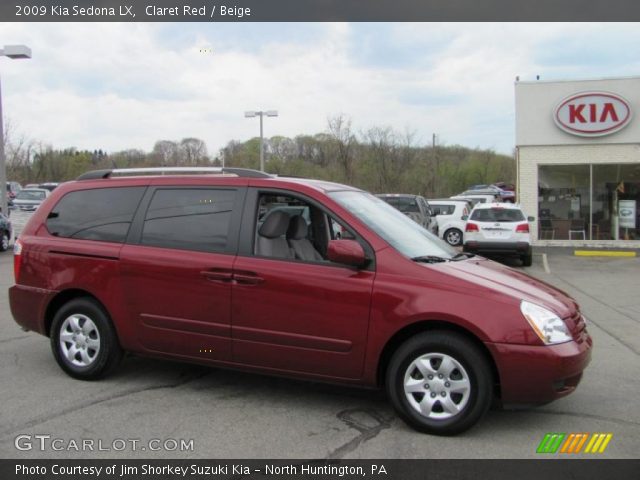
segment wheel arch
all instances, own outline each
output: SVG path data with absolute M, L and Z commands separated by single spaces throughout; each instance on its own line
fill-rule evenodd
M 497 398 L 501 398 L 500 379 L 499 372 L 496 362 L 491 353 L 484 343 L 475 335 L 472 332 L 461 326 L 450 322 L 439 320 L 423 320 L 405 326 L 394 334 L 386 343 L 379 357 L 377 372 L 377 382 L 378 386 L 383 387 L 385 383 L 386 372 L 394 352 L 409 338 L 417 334 L 430 331 L 449 332 L 456 333 L 473 342 L 479 349 L 487 360 L 493 375 L 494 387 L 494 394 Z
M 104 304 L 94 294 L 82 289 L 73 288 L 58 292 L 49 302 L 46 309 L 44 318 L 45 322 L 44 326 L 46 336 L 50 337 L 53 319 L 60 308 L 70 301 L 79 298 L 88 298 L 94 301 L 106 312 L 109 318 L 109 313 Z

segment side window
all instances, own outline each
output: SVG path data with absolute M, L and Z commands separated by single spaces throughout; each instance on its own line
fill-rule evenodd
M 224 252 L 227 247 L 229 230 L 236 194 L 236 189 L 190 188 L 176 188 L 174 189 L 158 189 L 154 194 L 145 217 L 141 240 L 141 245 L 210 252 Z
M 254 255 L 265 257 L 323 263 L 328 262 L 326 255 L 329 241 L 340 239 L 355 239 L 352 233 L 339 222 L 319 208 L 296 197 L 282 194 L 264 193 L 259 197 L 258 212 L 255 233 Z
M 125 241 L 133 216 L 144 193 L 146 187 L 112 187 L 76 191 L 70 192 L 63 196 L 49 214 L 46 223 L 46 227 L 50 234 L 61 237 L 121 243 Z
M 432 212 L 434 216 L 443 214 L 442 207 L 438 205 L 432 205 Z

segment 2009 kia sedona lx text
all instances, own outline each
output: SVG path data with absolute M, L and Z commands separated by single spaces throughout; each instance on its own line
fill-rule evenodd
M 470 428 L 484 415 L 494 398 L 504 404 L 548 402 L 574 391 L 590 358 L 592 342 L 577 304 L 566 294 L 521 272 L 468 253 L 459 253 L 374 195 L 348 186 L 312 180 L 275 177 L 256 171 L 236 169 L 197 169 L 209 174 L 166 169 L 92 171 L 55 189 L 28 221 L 14 248 L 15 286 L 10 288 L 10 307 L 18 325 L 50 337 L 54 357 L 64 371 L 77 379 L 92 380 L 111 372 L 126 352 L 309 379 L 385 388 L 398 414 L 415 429 L 433 434 L 455 434 Z

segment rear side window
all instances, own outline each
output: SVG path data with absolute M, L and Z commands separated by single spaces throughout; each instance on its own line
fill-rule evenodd
M 435 205 L 437 206 L 432 205 L 432 208 L 434 212 L 434 214 L 439 215 L 451 215 L 454 213 L 455 209 L 455 205 Z
M 231 189 L 188 188 L 178 189 L 160 189 L 155 192 L 151 201 L 145 217 L 141 240 L 141 244 L 150 246 L 210 252 L 224 252 L 227 248 L 229 229 L 237 190 Z
M 526 220 L 523 214 L 520 210 L 515 209 L 493 208 L 488 208 L 486 209 L 475 209 L 472 213 L 470 219 L 481 222 L 518 222 Z
M 121 243 L 125 241 L 132 219 L 144 192 L 146 187 L 126 187 L 116 188 L 112 187 L 69 192 L 58 202 L 49 214 L 46 223 L 46 227 L 50 234 L 61 237 Z

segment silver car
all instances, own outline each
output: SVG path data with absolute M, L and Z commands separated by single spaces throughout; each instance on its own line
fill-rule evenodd
M 15 196 L 13 203 L 14 208 L 24 211 L 35 211 L 40 204 L 50 195 L 50 191 L 46 189 L 36 188 L 29 189 L 23 189 Z

